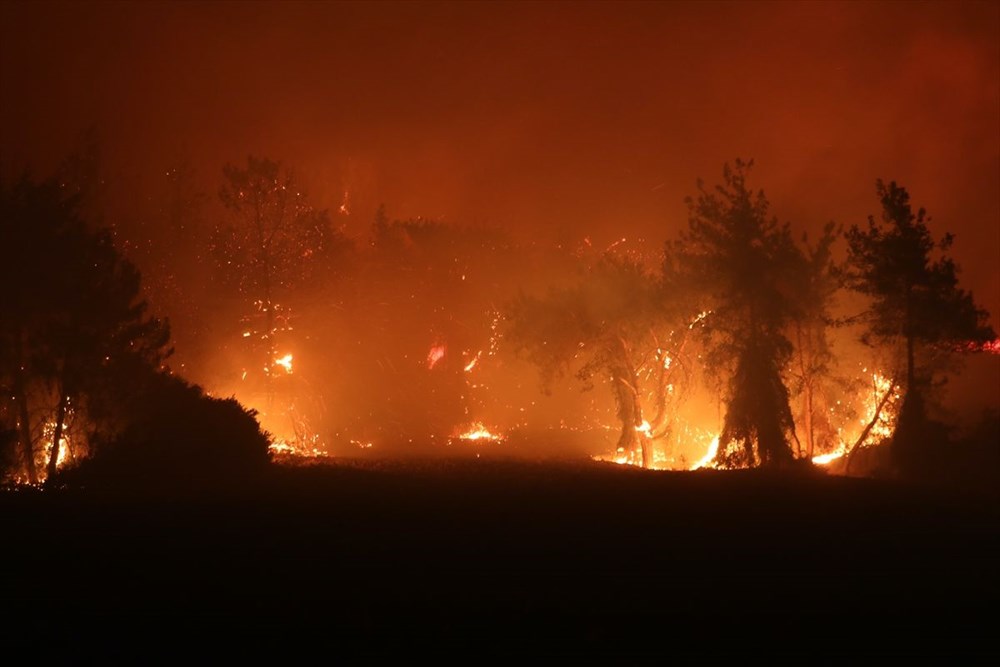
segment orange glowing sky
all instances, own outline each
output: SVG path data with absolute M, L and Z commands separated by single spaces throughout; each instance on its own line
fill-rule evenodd
M 336 210 L 348 188 L 356 232 L 366 229 L 379 202 L 397 217 L 420 215 L 467 223 L 485 223 L 560 238 L 641 236 L 658 245 L 685 222 L 684 196 L 694 191 L 696 177 L 716 181 L 723 162 L 739 156 L 756 159 L 755 183 L 766 190 L 779 217 L 811 230 L 830 219 L 850 225 L 875 211 L 874 179 L 896 179 L 957 239 L 954 254 L 982 306 L 1000 313 L 1000 6 L 992 2 L 706 3 L 243 3 L 6 3 L 2 5 L 0 136 L 3 174 L 47 169 L 71 148 L 81 129 L 95 123 L 104 143 L 108 174 L 140 200 L 163 167 L 188 158 L 212 181 L 223 163 L 262 153 L 294 166 L 321 204 Z

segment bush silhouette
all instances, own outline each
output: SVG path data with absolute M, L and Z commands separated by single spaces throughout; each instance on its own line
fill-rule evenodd
M 98 487 L 158 488 L 165 485 L 173 488 L 197 490 L 238 485 L 256 478 L 269 464 L 268 437 L 260 428 L 254 412 L 245 408 L 233 398 L 221 399 L 208 396 L 198 387 L 171 376 L 158 374 L 136 400 L 128 423 L 115 439 L 95 448 L 93 456 L 78 467 L 62 475 L 62 481 Z

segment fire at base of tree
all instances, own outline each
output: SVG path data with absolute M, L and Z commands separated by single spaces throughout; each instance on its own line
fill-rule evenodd
M 207 251 L 184 257 L 184 246 L 166 242 L 157 262 L 133 248 L 158 246 L 124 242 L 137 264 L 115 245 L 118 234 L 79 218 L 80 195 L 69 197 L 56 182 L 21 181 L 3 189 L 4 245 L 21 251 L 2 265 L 5 284 L 17 284 L 2 321 L 2 451 L 6 480 L 24 484 L 58 481 L 102 485 L 120 477 L 207 488 L 220 479 L 252 478 L 270 462 L 328 462 L 416 455 L 574 457 L 661 470 L 816 466 L 834 474 L 947 478 L 979 468 L 955 457 L 990 458 L 977 439 L 990 430 L 988 418 L 974 434 L 948 430 L 940 383 L 962 354 L 992 357 L 999 346 L 985 314 L 958 284 L 958 269 L 945 253 L 953 239 L 932 240 L 924 211 L 912 212 L 905 188 L 877 183 L 881 215 L 843 233 L 831 222 L 814 242 L 794 240 L 790 224 L 778 224 L 763 193 L 749 188 L 752 161 L 725 165 L 722 184 L 688 199 L 689 227 L 659 252 L 623 237 L 601 250 L 586 239 L 577 244 L 526 243 L 496 229 L 462 227 L 424 219 L 392 220 L 380 209 L 367 241 L 349 238 L 327 213 L 312 207 L 290 171 L 270 159 L 225 168 L 218 223 L 198 235 Z M 206 200 L 170 171 L 176 206 L 169 207 L 172 224 L 196 227 L 195 204 Z M 151 315 L 147 299 L 186 327 L 174 332 L 180 351 L 174 356 L 165 319 Z M 178 371 L 208 389 L 206 393 L 171 374 Z M 847 260 L 836 260 L 840 240 L 846 239 Z M 207 275 L 214 287 L 199 290 Z M 149 287 L 141 288 L 139 264 Z

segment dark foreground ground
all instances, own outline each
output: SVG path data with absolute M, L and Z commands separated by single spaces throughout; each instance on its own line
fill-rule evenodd
M 555 654 L 627 662 L 652 657 L 730 657 L 777 654 L 844 660 L 863 655 L 949 658 L 998 654 L 995 619 L 1000 599 L 1000 516 L 995 500 L 951 491 L 933 491 L 886 482 L 807 475 L 743 473 L 649 473 L 601 464 L 438 460 L 278 470 L 265 484 L 206 497 L 66 491 L 46 494 L 23 491 L 0 493 L 0 529 L 3 535 L 3 654 L 84 662 L 96 657 L 137 664 L 265 658 L 300 663 L 313 656 L 328 662 L 361 654 L 434 655 L 460 661 Z

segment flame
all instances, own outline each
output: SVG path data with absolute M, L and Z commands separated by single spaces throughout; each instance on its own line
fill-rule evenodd
M 897 414 L 894 408 L 902 397 L 898 386 L 893 387 L 893 381 L 878 371 L 871 373 L 871 387 L 865 391 L 861 400 L 863 408 L 854 428 L 840 434 L 838 445 L 830 452 L 812 457 L 811 461 L 817 465 L 827 465 L 846 455 L 862 433 L 865 427 L 875 418 L 881 401 L 890 390 L 894 392 L 889 398 L 860 448 L 868 448 L 891 437 L 895 430 Z
M 715 468 L 714 460 L 718 452 L 719 446 L 719 437 L 717 434 L 710 443 L 707 453 L 689 469 L 692 470 L 697 470 L 703 468 Z
M 841 443 L 841 445 L 836 449 L 830 453 L 814 456 L 811 460 L 813 464 L 820 465 L 826 465 L 833 461 L 842 457 L 847 453 L 847 448 L 846 443 Z
M 284 355 L 283 357 L 277 358 L 274 360 L 275 364 L 283 367 L 286 373 L 291 374 L 292 372 L 292 367 L 293 355 L 289 353 Z
M 474 422 L 469 428 L 462 433 L 456 436 L 460 440 L 473 442 L 482 440 L 491 441 L 501 441 L 503 437 L 490 431 L 480 422 Z
M 56 465 L 58 470 L 71 460 L 70 445 L 70 441 L 64 423 L 64 429 L 59 441 L 59 451 Z M 44 446 L 44 461 L 47 465 L 53 446 L 53 442 L 56 426 L 55 421 L 49 421 L 45 423 L 43 430 Z
M 464 372 L 470 372 L 474 369 L 478 362 L 482 354 L 482 350 L 480 350 L 471 360 L 464 368 Z
M 293 440 L 286 440 L 283 438 L 276 438 L 267 448 L 272 456 L 291 456 L 305 458 L 318 458 L 330 456 L 329 454 L 315 446 L 315 441 L 311 446 L 306 443 Z

